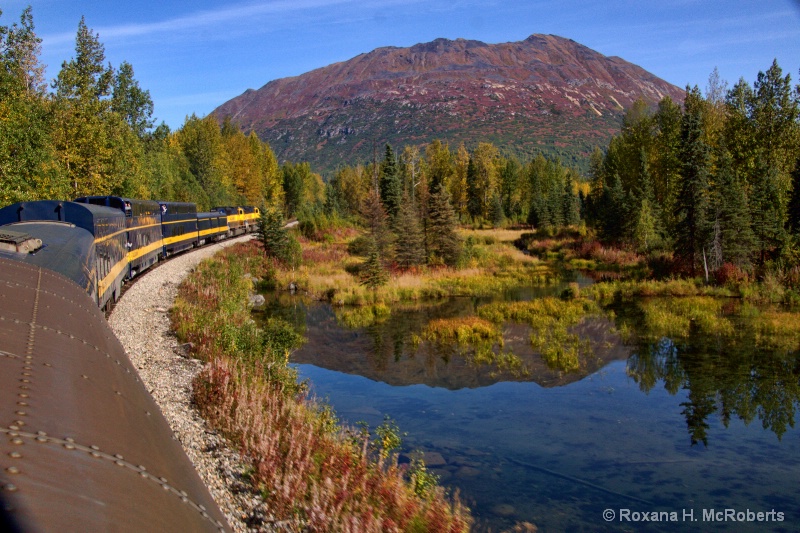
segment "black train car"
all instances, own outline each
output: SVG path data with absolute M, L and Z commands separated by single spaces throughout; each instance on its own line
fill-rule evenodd
M 180 252 L 198 245 L 197 214 L 196 204 L 183 202 L 171 202 L 159 201 L 161 212 L 162 233 L 163 241 L 163 253 L 165 257 L 172 254 Z
M 94 268 L 86 267 L 94 275 L 96 291 L 92 296 L 101 308 L 120 297 L 122 283 L 128 272 L 127 246 L 125 216 L 121 211 L 107 207 L 66 201 L 43 200 L 41 201 L 20 202 L 0 209 L 0 226 L 15 224 L 9 228 L 14 232 L 14 227 L 20 227 L 18 223 L 38 222 L 40 226 L 48 223 L 71 224 L 90 233 L 94 241 Z M 54 263 L 54 270 L 62 273 L 71 279 L 75 279 L 74 270 L 76 266 L 66 261 Z M 32 236 L 43 239 L 45 247 L 56 244 L 47 242 L 50 237 L 44 234 Z M 86 250 L 85 261 L 91 261 L 91 250 Z
M 33 532 L 92 531 L 142 532 L 146 531 L 205 532 L 229 530 L 224 518 L 154 402 L 98 307 L 78 286 L 55 272 L 33 265 L 0 257 L 0 526 L 2 530 Z
M 159 257 L 163 252 L 163 247 L 161 223 L 161 209 L 158 202 L 147 200 L 142 200 L 113 196 L 90 196 L 77 198 L 76 202 L 105 206 L 117 209 L 124 213 L 127 231 L 128 263 L 128 270 L 126 278 L 132 278 L 158 261 Z

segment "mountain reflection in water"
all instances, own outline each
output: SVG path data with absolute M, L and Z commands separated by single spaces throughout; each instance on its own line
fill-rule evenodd
M 512 353 L 521 359 L 527 371 L 523 374 L 502 369 L 492 365 L 476 364 L 458 353 L 458 348 L 424 342 L 417 347 L 410 336 L 421 331 L 429 321 L 435 318 L 461 316 L 474 312 L 474 301 L 464 298 L 455 298 L 436 305 L 399 306 L 392 309 L 392 314 L 386 321 L 358 330 L 342 328 L 330 306 L 322 304 L 314 305 L 306 310 L 308 323 L 314 325 L 306 330 L 307 343 L 292 354 L 291 361 L 300 364 L 310 364 L 331 370 L 358 375 L 395 386 L 421 384 L 453 390 L 488 386 L 503 381 L 531 381 L 545 387 L 564 385 L 581 379 L 603 367 L 610 361 L 626 359 L 631 351 L 621 343 L 618 337 L 610 332 L 612 324 L 605 318 L 592 318 L 573 328 L 573 332 L 592 342 L 592 355 L 582 360 L 579 371 L 567 373 L 549 366 L 531 348 L 529 338 L 530 328 L 521 324 L 507 324 L 503 330 L 504 344 L 503 351 Z
M 506 531 L 526 523 L 536 524 L 540 531 L 605 531 L 696 531 L 705 508 L 784 512 L 784 523 L 736 524 L 736 530 L 796 530 L 800 525 L 800 485 L 800 434 L 793 426 L 800 388 L 800 345 L 790 337 L 773 343 L 736 315 L 727 334 L 713 333 L 691 324 L 686 336 L 673 339 L 647 327 L 641 305 L 616 306 L 614 321 L 593 317 L 572 330 L 591 343 L 593 350 L 581 358 L 578 372 L 564 372 L 548 366 L 529 346 L 527 326 L 506 324 L 503 349 L 521 357 L 530 374 L 518 375 L 489 366 L 476 365 L 455 351 L 411 340 L 434 318 L 474 315 L 480 300 L 457 298 L 429 305 L 393 306 L 390 318 L 368 327 L 351 329 L 341 326 L 329 305 L 293 299 L 272 302 L 265 313 L 291 321 L 309 340 L 290 357 L 317 396 L 327 400 L 345 423 L 367 422 L 373 428 L 389 415 L 405 434 L 403 454 L 418 450 L 445 487 L 458 490 L 477 518 L 476 531 Z M 602 512 L 608 508 L 644 511 L 693 511 L 696 522 L 638 524 L 603 521 Z M 628 346 L 622 343 L 614 328 L 634 332 Z

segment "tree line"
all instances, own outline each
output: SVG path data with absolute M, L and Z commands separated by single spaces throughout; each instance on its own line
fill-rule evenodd
M 760 72 L 752 87 L 742 78 L 730 89 L 714 69 L 704 96 L 697 86 L 687 88 L 682 106 L 666 96 L 653 111 L 640 100 L 627 111 L 619 134 L 612 139 L 606 151 L 595 150 L 591 163 L 591 191 L 583 209 L 587 223 L 596 228 L 605 242 L 631 247 L 643 253 L 670 252 L 681 270 L 692 275 L 728 265 L 748 272 L 768 264 L 791 267 L 800 263 L 800 86 L 794 86 L 775 61 L 766 72 Z
M 589 177 L 541 154 L 527 161 L 504 156 L 494 144 L 482 142 L 469 149 L 463 143 L 454 148 L 438 140 L 422 146 L 405 146 L 398 153 L 389 145 L 375 146 L 373 161 L 339 168 L 326 184 L 306 163 L 278 162 L 269 145 L 227 120 L 191 115 L 176 132 L 155 123 L 150 92 L 140 87 L 131 65 L 107 66 L 102 43 L 81 18 L 76 36 L 74 58 L 64 62 L 56 78 L 47 84 L 40 60 L 41 40 L 36 36 L 31 9 L 27 8 L 14 25 L 0 25 L 0 205 L 26 200 L 106 194 L 197 203 L 199 208 L 241 204 L 278 207 L 286 217 L 297 217 L 309 234 L 332 219 L 354 219 L 368 227 L 382 260 L 408 267 L 419 264 L 454 264 L 458 247 L 451 228 L 460 223 L 498 226 L 528 224 L 540 230 L 587 224 L 607 243 L 649 254 L 669 254 L 685 273 L 729 265 L 746 271 L 772 263 L 800 264 L 800 91 L 775 63 L 751 85 L 742 79 L 731 88 L 713 72 L 704 96 L 697 87 L 688 87 L 682 104 L 665 97 L 654 109 L 639 100 L 626 113 L 619 132 L 604 150 L 596 149 L 591 157 Z
M 73 58 L 63 63 L 57 77 L 48 85 L 44 77 L 45 66 L 40 63 L 41 39 L 36 35 L 31 8 L 26 8 L 17 23 L 0 26 L 0 206 L 18 201 L 48 198 L 68 199 L 86 195 L 115 195 L 140 198 L 195 202 L 202 210 L 217 205 L 242 205 L 283 204 L 284 181 L 320 181 L 306 167 L 289 164 L 279 165 L 271 149 L 253 133 L 246 135 L 228 122 L 221 124 L 213 117 L 187 117 L 181 129 L 173 132 L 163 123 L 155 128 L 152 100 L 148 91 L 141 88 L 129 63 L 123 62 L 117 69 L 106 63 L 104 47 L 82 18 L 79 22 Z

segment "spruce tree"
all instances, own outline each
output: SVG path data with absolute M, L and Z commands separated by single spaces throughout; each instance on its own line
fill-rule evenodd
M 275 257 L 281 260 L 286 260 L 287 256 L 288 238 L 287 231 L 284 227 L 284 219 L 281 210 L 273 207 L 266 207 L 262 206 L 260 209 L 260 215 L 256 234 L 264 247 L 265 255 Z
M 428 228 L 428 243 L 429 260 L 441 259 L 447 266 L 455 266 L 461 254 L 462 243 L 457 231 L 457 220 L 450 200 L 448 191 L 441 186 L 430 196 Z
M 388 216 L 382 202 L 378 191 L 374 189 L 366 196 L 362 212 L 369 235 L 373 242 L 377 253 L 379 257 L 382 261 L 387 263 L 391 261 L 393 256 L 393 236 L 390 230 L 389 225 Z
M 398 167 L 396 158 L 390 145 L 386 144 L 384 160 L 381 165 L 379 182 L 380 196 L 389 217 L 394 218 L 398 211 L 403 191 L 401 176 Z
M 759 264 L 763 264 L 771 253 L 781 246 L 785 237 L 785 232 L 784 228 L 785 218 L 781 205 L 778 181 L 778 169 L 759 156 L 756 163 L 750 200 L 752 228 L 759 254 Z
M 489 216 L 492 223 L 493 227 L 497 228 L 502 226 L 504 222 L 505 218 L 505 214 L 501 199 L 499 194 L 496 191 L 492 196 L 490 205 Z
M 394 224 L 396 237 L 395 244 L 395 259 L 399 266 L 406 268 L 421 264 L 425 261 L 425 248 L 424 237 L 420 223 L 417 207 L 406 192 L 403 196 Z
M 615 173 L 612 177 L 611 182 L 611 186 L 605 184 L 598 208 L 598 213 L 601 222 L 600 229 L 600 234 L 603 241 L 610 243 L 621 243 L 625 234 L 625 227 L 628 215 L 628 208 L 627 195 L 624 190 L 619 175 Z
M 474 221 L 479 219 L 482 212 L 482 192 L 480 189 L 478 170 L 475 164 L 474 159 L 470 156 L 467 168 L 466 178 L 467 190 L 467 211 Z
M 719 244 L 715 244 L 715 248 L 720 247 L 721 253 L 720 263 L 728 262 L 745 269 L 750 266 L 752 255 L 755 249 L 755 240 L 751 225 L 751 217 L 744 185 L 737 176 L 733 166 L 733 160 L 729 152 L 723 149 L 718 158 L 717 171 L 714 182 L 716 205 L 716 221 L 719 227 L 715 234 L 715 240 L 719 238 Z
M 359 274 L 359 280 L 361 284 L 366 286 L 374 291 L 379 287 L 388 283 L 389 276 L 381 261 L 377 250 L 372 250 L 365 261 L 362 265 Z
M 701 264 L 704 249 L 710 240 L 709 236 L 710 230 L 708 193 L 709 185 L 709 148 L 705 142 L 703 132 L 702 98 L 696 85 L 692 90 L 688 87 L 681 127 L 680 157 L 682 162 L 681 175 L 681 185 L 677 205 L 676 219 L 677 221 L 675 247 L 675 253 L 688 268 L 692 276 L 696 275 L 697 267 Z

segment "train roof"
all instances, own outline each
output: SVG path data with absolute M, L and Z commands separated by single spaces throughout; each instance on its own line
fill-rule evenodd
M 6 243 L 8 246 L 0 246 L 0 258 L 10 259 L 22 263 L 54 271 L 70 279 L 94 298 L 94 282 L 91 270 L 94 266 L 94 238 L 91 233 L 70 223 L 30 221 L 17 223 L 0 227 L 0 243 Z M 14 250 L 10 244 L 14 242 L 19 243 L 29 242 L 33 240 L 39 242 L 39 247 L 31 250 L 24 248 L 19 251 Z
M 4 421 L 0 433 L 0 528 L 11 525 L 11 531 L 170 531 L 215 532 L 229 529 L 223 516 L 186 455 L 98 307 L 73 283 L 47 270 L 0 258 L 0 301 L 7 302 L 0 307 L 0 410 Z
M 151 200 L 145 200 L 114 196 L 87 196 L 76 198 L 75 202 L 112 207 L 129 213 L 134 216 L 139 216 L 156 215 L 160 214 L 160 206 L 158 202 Z
M 19 202 L 0 209 L 0 226 L 19 222 L 34 221 L 68 222 L 86 230 L 96 236 L 100 220 L 106 221 L 110 219 L 124 219 L 124 212 L 114 208 L 83 203 L 55 200 L 40 200 L 36 201 Z
M 160 204 L 162 214 L 193 214 L 197 213 L 197 208 L 196 204 L 187 202 L 158 201 L 159 206 Z

